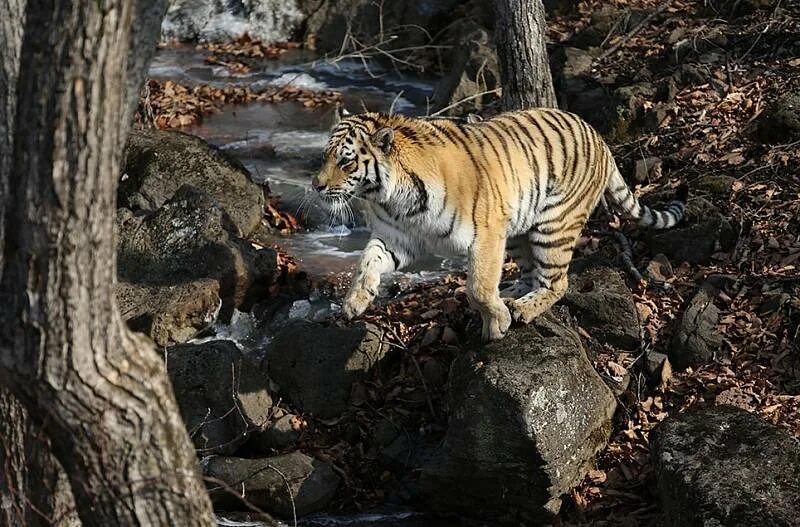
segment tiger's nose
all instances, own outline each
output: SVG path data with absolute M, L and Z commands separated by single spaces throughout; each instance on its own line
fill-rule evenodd
M 318 177 L 314 177 L 312 180 L 312 187 L 318 192 L 320 192 L 324 190 L 327 186 L 326 184 L 321 183 Z

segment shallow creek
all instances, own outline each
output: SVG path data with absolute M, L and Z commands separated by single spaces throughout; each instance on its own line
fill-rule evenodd
M 257 182 L 268 184 L 273 195 L 279 196 L 281 208 L 304 218 L 307 228 L 290 236 L 275 236 L 267 241 L 283 248 L 299 260 L 301 269 L 313 276 L 351 272 L 370 234 L 357 215 L 349 222 L 334 221 L 309 193 L 311 177 L 319 166 L 332 118 L 332 108 L 308 109 L 297 103 L 288 102 L 276 104 L 255 104 L 228 106 L 220 113 L 205 117 L 200 125 L 182 130 L 200 137 L 237 157 L 250 171 Z M 412 78 L 359 62 L 313 63 L 313 58 L 299 51 L 291 51 L 280 60 L 269 64 L 266 69 L 243 75 L 231 75 L 224 67 L 205 64 L 204 59 L 207 54 L 192 47 L 160 49 L 148 72 L 151 78 L 175 81 L 185 85 L 207 84 L 221 86 L 232 84 L 248 85 L 256 91 L 288 84 L 314 89 L 333 89 L 342 92 L 346 108 L 354 112 L 364 108 L 377 111 L 393 110 L 409 115 L 424 115 L 433 89 L 432 81 Z M 436 520 L 410 511 L 383 510 L 368 514 L 345 516 L 319 515 L 302 519 L 298 524 L 310 527 L 335 526 L 374 527 L 444 527 L 452 522 Z M 250 314 L 237 312 L 229 325 L 216 325 L 212 336 L 197 340 L 229 339 L 251 353 L 262 355 L 271 333 Z M 399 281 L 412 283 L 436 279 L 444 273 L 462 267 L 462 261 L 431 257 L 417 263 L 414 267 L 386 278 L 383 285 Z M 289 318 L 314 318 L 316 300 L 295 302 L 289 312 Z M 226 519 L 224 514 L 218 517 L 220 526 L 264 526 L 257 522 L 239 522 Z

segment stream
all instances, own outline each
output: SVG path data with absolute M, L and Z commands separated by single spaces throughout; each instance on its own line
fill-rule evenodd
M 332 220 L 324 209 L 309 195 L 311 178 L 319 166 L 332 120 L 332 107 L 306 108 L 297 102 L 274 104 L 256 103 L 226 106 L 222 112 L 204 117 L 200 124 L 181 130 L 200 137 L 238 158 L 251 173 L 257 182 L 268 185 L 272 194 L 279 197 L 281 209 L 300 216 L 307 228 L 288 236 L 275 235 L 266 241 L 282 248 L 297 259 L 302 270 L 313 277 L 352 272 L 370 234 L 357 214 L 351 221 L 344 223 Z M 231 75 L 226 68 L 204 63 L 208 52 L 187 46 L 160 49 L 150 67 L 149 77 L 160 80 L 172 80 L 185 85 L 209 84 L 220 87 L 229 84 L 246 85 L 257 91 L 290 83 L 304 88 L 337 90 L 343 94 L 345 107 L 355 112 L 363 109 L 386 112 L 390 109 L 409 115 L 424 115 L 427 111 L 427 101 L 433 91 L 432 80 L 404 76 L 376 65 L 353 61 L 342 61 L 335 63 L 314 63 L 312 56 L 300 50 L 291 50 L 261 70 L 242 75 Z M 452 523 L 405 510 L 388 509 L 350 516 L 318 515 L 302 519 L 298 524 L 309 527 L 348 526 L 363 527 L 443 527 Z M 230 324 L 215 326 L 213 336 L 198 340 L 230 339 L 249 352 L 263 349 L 270 338 L 252 314 L 236 312 Z M 390 284 L 400 281 L 416 283 L 437 279 L 447 272 L 463 268 L 463 261 L 429 257 L 383 280 L 384 289 Z M 315 300 L 294 302 L 288 318 L 310 318 L 309 311 L 314 312 Z M 232 522 L 222 514 L 218 517 L 219 525 L 242 526 L 264 526 L 259 522 Z
M 355 219 L 345 223 L 333 221 L 310 193 L 310 181 L 319 165 L 332 120 L 332 108 L 328 106 L 309 109 L 298 103 L 287 102 L 275 104 L 256 103 L 226 106 L 222 112 L 204 117 L 201 123 L 182 130 L 200 137 L 238 158 L 248 169 L 258 183 L 267 184 L 273 194 L 279 197 L 281 209 L 300 216 L 308 228 L 291 236 L 275 236 L 270 241 L 298 259 L 303 270 L 313 276 L 352 271 L 369 236 L 357 212 L 358 203 L 354 201 Z M 410 77 L 357 61 L 342 61 L 335 63 L 314 63 L 307 52 L 292 50 L 263 69 L 243 75 L 231 75 L 225 67 L 205 64 L 207 52 L 190 47 L 160 49 L 150 68 L 149 77 L 161 80 L 172 80 L 186 85 L 207 84 L 221 87 L 227 84 L 247 85 L 257 91 L 288 84 L 317 90 L 330 89 L 342 92 L 345 106 L 354 112 L 364 107 L 372 111 L 387 111 L 393 107 L 395 111 L 409 115 L 424 115 L 433 90 L 433 81 Z M 388 280 L 406 277 L 416 280 L 434 278 L 444 272 L 460 268 L 462 262 L 432 257 L 423 260 Z

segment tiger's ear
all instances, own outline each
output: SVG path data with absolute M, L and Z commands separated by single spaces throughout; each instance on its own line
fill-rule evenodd
M 389 127 L 383 127 L 376 131 L 372 136 L 372 143 L 376 146 L 385 154 L 389 153 L 392 147 L 394 140 L 394 130 Z
M 342 120 L 351 115 L 344 107 L 341 103 L 337 103 L 335 109 L 334 114 L 334 118 L 332 127 L 337 126 Z

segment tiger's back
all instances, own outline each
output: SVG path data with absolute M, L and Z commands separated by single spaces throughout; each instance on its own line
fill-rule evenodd
M 555 302 L 567 287 L 567 270 L 574 246 L 587 219 L 603 195 L 613 207 L 644 225 L 662 228 L 677 224 L 684 212 L 685 193 L 661 212 L 640 205 L 625 183 L 605 142 L 593 128 L 573 114 L 547 108 L 507 113 L 474 124 L 442 119 L 412 119 L 395 115 L 365 114 L 347 118 L 334 129 L 328 148 L 329 163 L 317 180 L 344 181 L 338 188 L 351 188 L 368 200 L 373 238 L 365 251 L 374 257 L 389 256 L 394 269 L 407 265 L 424 252 L 468 254 L 468 296 L 484 318 L 484 338 L 501 338 L 512 317 L 527 323 Z M 374 298 L 375 274 L 360 268 L 345 304 L 345 314 L 359 314 L 366 308 L 363 298 Z M 502 292 L 511 299 L 502 302 L 497 292 L 505 250 L 518 262 L 522 277 L 513 289 Z M 367 294 L 356 298 L 367 287 Z

